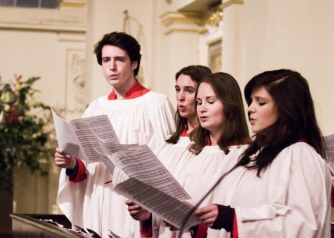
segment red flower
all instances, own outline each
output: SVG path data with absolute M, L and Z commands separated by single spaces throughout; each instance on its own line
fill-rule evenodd
M 8 114 L 6 117 L 6 122 L 7 124 L 11 124 L 15 123 L 19 121 L 19 117 L 18 119 L 19 114 L 17 110 L 16 109 L 12 109 Z

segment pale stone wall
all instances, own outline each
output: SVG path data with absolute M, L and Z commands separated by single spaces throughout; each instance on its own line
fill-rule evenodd
M 286 68 L 299 71 L 309 82 L 315 105 L 319 123 L 324 135 L 334 134 L 334 99 L 332 91 L 334 87 L 334 49 L 333 45 L 334 35 L 334 2 L 330 0 L 319 1 L 301 0 L 294 1 L 286 0 L 278 1 L 274 0 L 258 1 L 245 0 L 243 4 L 238 4 L 228 7 L 224 11 L 223 70 L 232 74 L 238 79 L 242 89 L 251 77 L 266 70 L 272 70 L 282 68 Z

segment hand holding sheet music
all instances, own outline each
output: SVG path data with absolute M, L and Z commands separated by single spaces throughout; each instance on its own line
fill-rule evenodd
M 192 207 L 185 203 L 180 201 L 173 197 L 165 193 L 134 178 L 130 178 L 124 182 L 118 184 L 114 189 L 114 191 L 135 202 L 147 210 L 158 215 L 165 221 L 177 228 L 180 229 L 185 218 L 192 209 Z M 200 223 L 196 216 L 192 215 L 187 221 L 184 226 L 186 230 L 187 229 Z
M 66 153 L 84 160 L 88 163 L 93 162 L 97 162 L 102 155 L 96 151 L 102 151 L 101 144 L 103 142 L 111 142 L 115 144 L 119 144 L 118 138 L 111 124 L 109 119 L 106 115 L 84 118 L 77 119 L 69 121 L 66 121 L 61 118 L 52 110 L 52 112 L 57 138 L 59 147 Z
M 116 192 L 130 199 L 143 207 L 149 211 L 155 213 L 163 219 L 175 227 L 180 228 L 185 217 L 191 210 L 190 206 L 184 203 L 191 198 L 187 193 L 150 149 L 147 145 L 124 145 L 120 144 L 116 134 L 110 122 L 109 118 L 105 115 L 72 120 L 68 122 L 58 117 L 54 111 L 52 111 L 59 147 L 67 153 L 80 158 L 84 160 L 88 163 L 93 162 L 102 162 L 113 176 L 111 188 Z M 199 223 L 194 215 L 192 216 L 185 225 L 190 227 Z

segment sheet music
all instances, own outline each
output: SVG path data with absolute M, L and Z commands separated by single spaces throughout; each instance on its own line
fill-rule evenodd
M 191 198 L 187 193 L 168 170 L 164 166 L 147 145 L 141 145 L 129 149 L 116 152 L 111 155 L 107 155 L 110 160 L 117 167 L 125 173 L 128 177 L 132 177 L 169 195 L 173 197 L 182 201 L 187 200 Z M 117 181 L 113 179 L 113 183 L 115 187 L 119 182 L 123 182 L 123 180 Z
M 173 197 L 166 194 L 134 178 L 130 178 L 124 182 L 118 184 L 113 190 L 135 202 L 147 210 L 160 216 L 163 220 L 180 229 L 185 218 L 192 208 L 186 204 Z M 184 226 L 186 230 L 191 227 L 201 223 L 197 220 L 196 216 L 192 215 Z
M 326 136 L 323 137 L 323 139 L 325 152 L 326 158 L 331 170 L 332 176 L 334 176 L 334 134 Z
M 114 175 L 115 166 L 111 160 L 109 159 L 107 155 L 109 154 L 110 155 L 120 150 L 125 150 L 139 145 L 135 144 L 115 144 L 112 142 L 106 142 L 101 145 L 102 151 L 96 150 L 97 152 L 101 153 L 101 157 L 100 155 L 99 159 L 105 165 L 108 170 L 113 176 L 113 181 L 126 181 L 124 180 L 129 178 L 129 177 L 123 174 L 120 175 L 119 172 L 115 174 Z
M 59 117 L 52 110 L 59 146 L 67 153 L 79 157 L 89 163 L 99 161 L 104 163 L 109 171 L 113 176 L 112 181 L 115 191 L 143 206 L 146 209 L 156 213 L 169 223 L 176 227 L 180 228 L 185 217 L 192 209 L 183 202 L 191 198 L 150 149 L 147 145 L 121 145 L 111 124 L 108 117 L 104 115 L 86 118 L 77 119 L 67 122 Z M 195 217 L 191 217 L 186 226 L 190 227 L 199 223 Z
M 102 151 L 101 142 L 111 142 L 115 144 L 119 144 L 119 141 L 115 132 L 110 122 L 109 118 L 105 115 L 96 116 L 92 117 L 76 119 L 68 122 L 59 117 L 52 109 L 52 113 L 59 147 L 67 153 L 84 160 L 88 163 L 92 162 L 96 162 L 103 157 L 98 151 Z

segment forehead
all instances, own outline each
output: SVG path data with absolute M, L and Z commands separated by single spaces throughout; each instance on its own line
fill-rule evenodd
M 193 80 L 192 79 L 189 75 L 182 74 L 180 75 L 179 76 L 176 81 L 176 85 L 181 86 L 189 86 L 196 87 L 198 83 Z
M 118 56 L 125 57 L 129 57 L 126 51 L 123 49 L 119 47 L 111 45 L 104 45 L 102 49 L 102 57 L 114 57 Z
M 200 84 L 198 88 L 198 97 L 203 97 L 216 96 L 214 91 L 212 87 L 209 83 L 204 82 Z
M 255 88 L 252 90 L 251 97 L 256 97 L 263 98 L 272 99 L 271 95 L 269 93 L 265 87 L 263 86 Z

